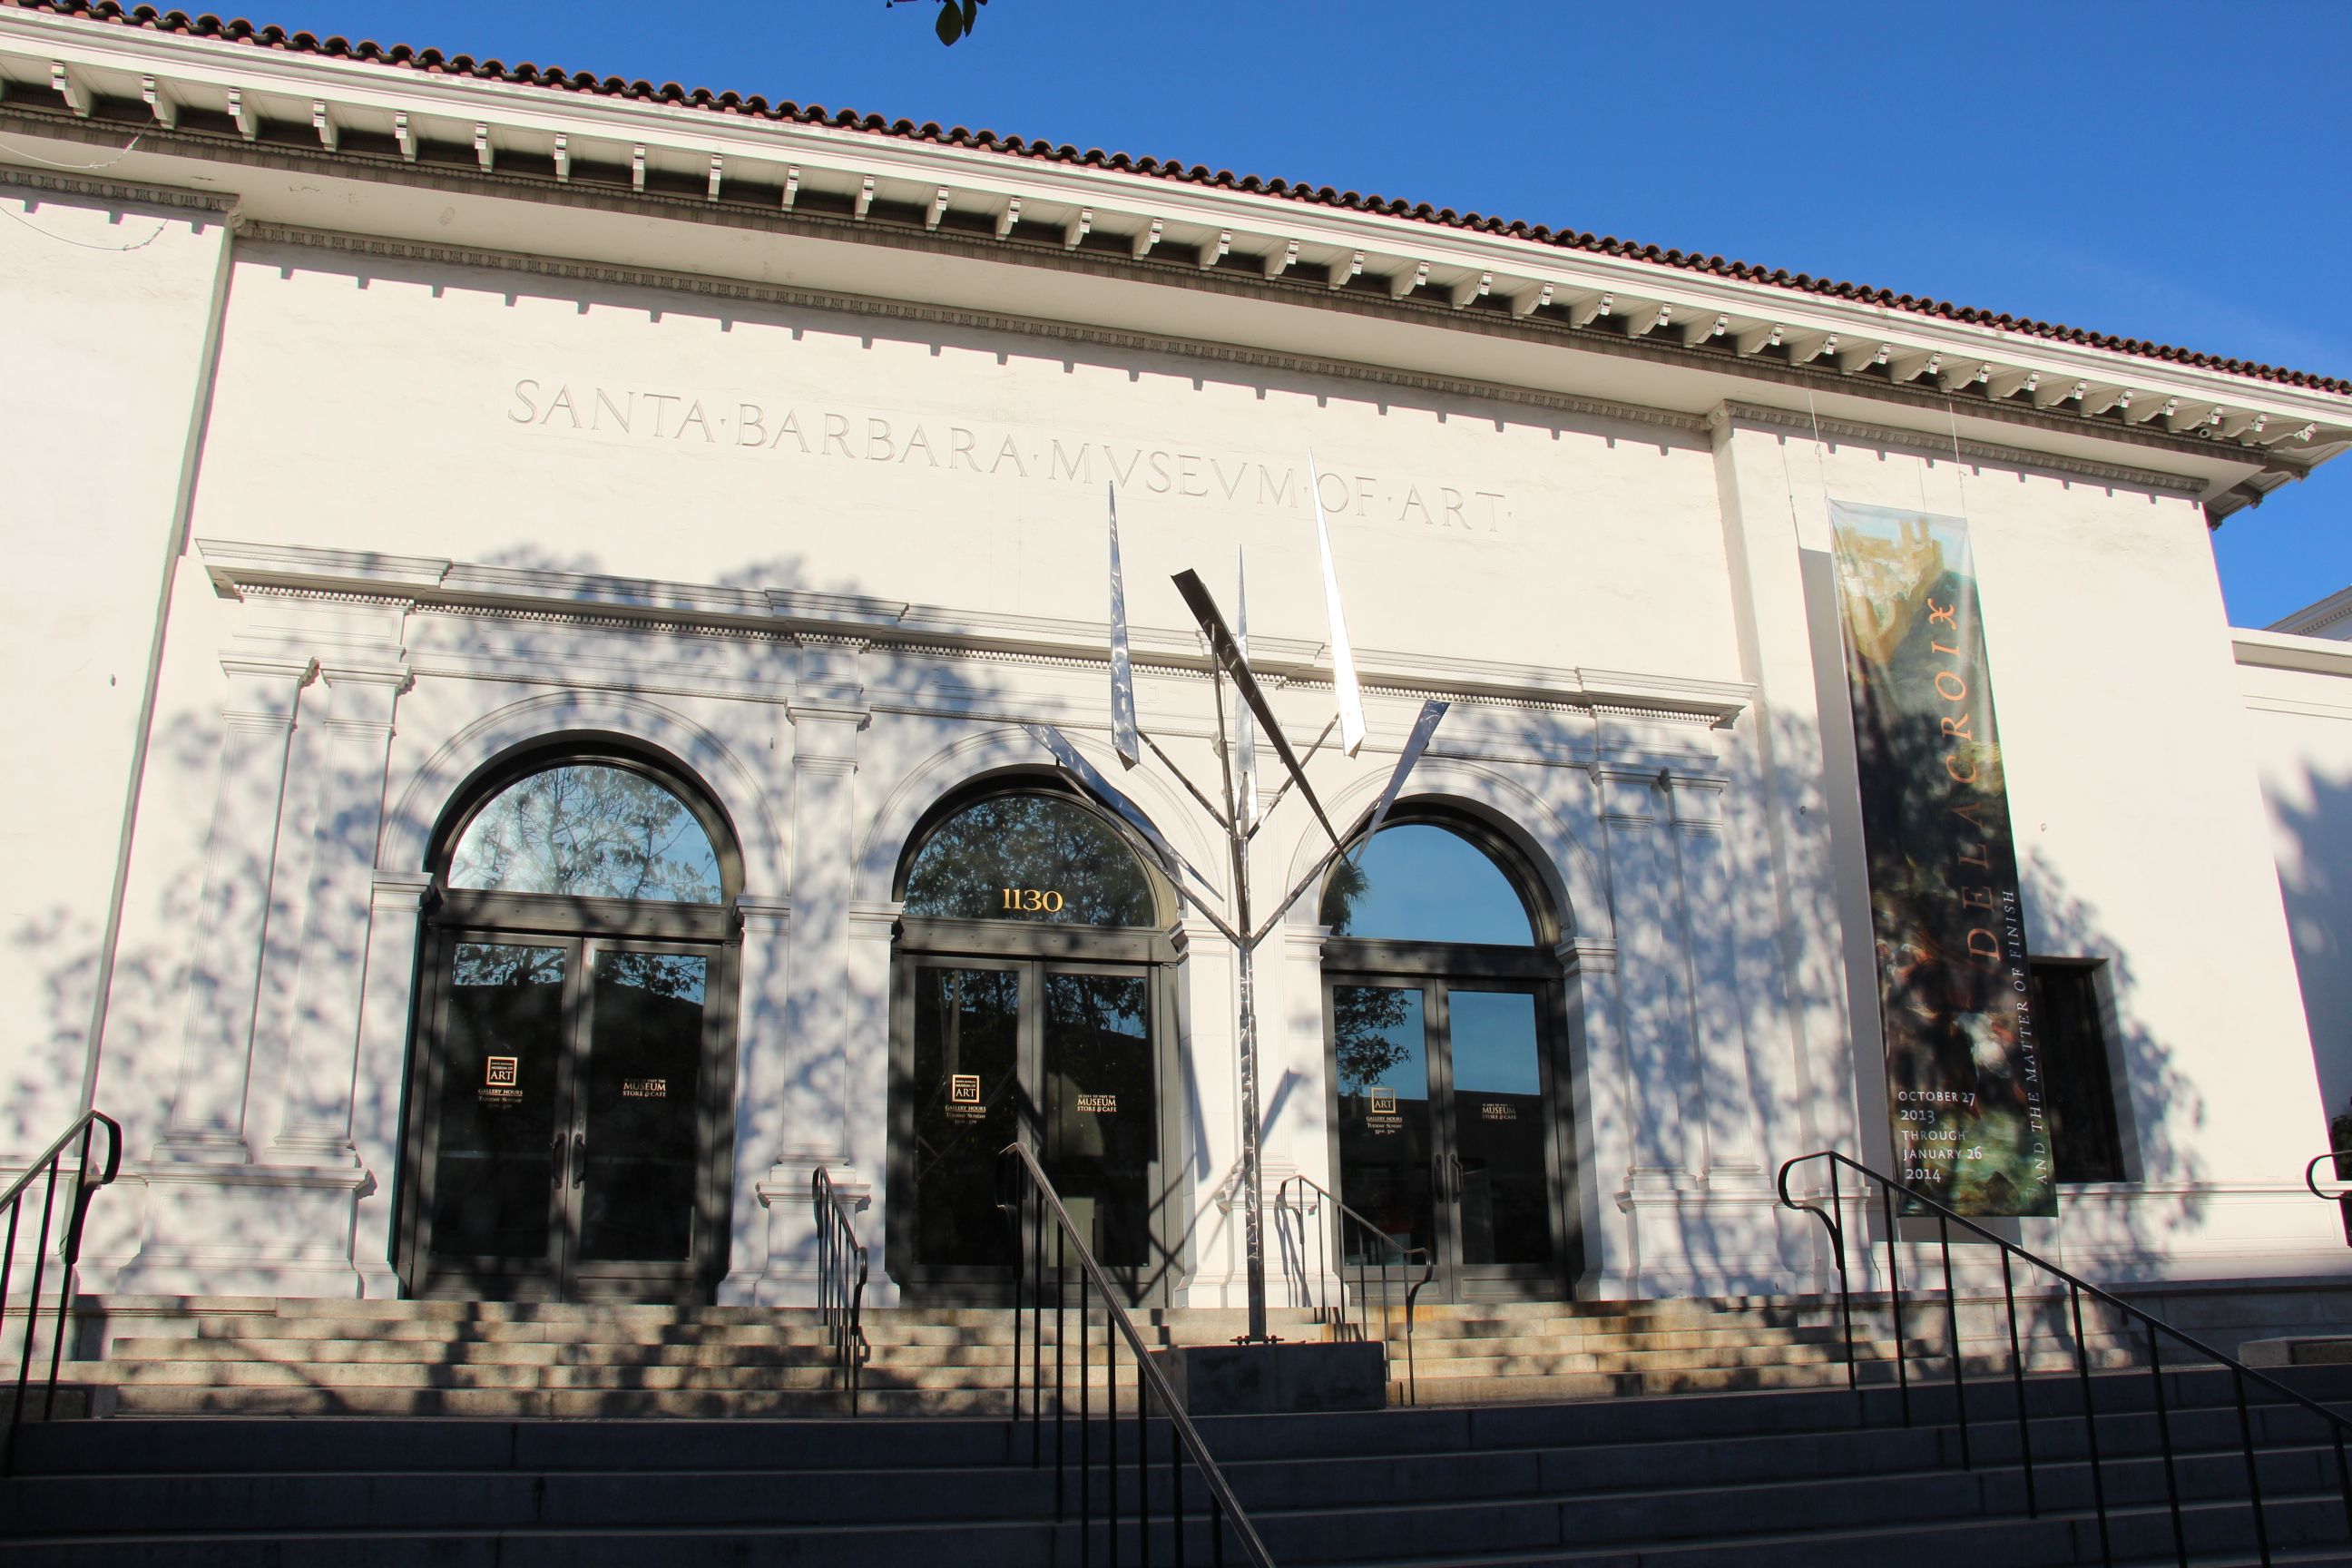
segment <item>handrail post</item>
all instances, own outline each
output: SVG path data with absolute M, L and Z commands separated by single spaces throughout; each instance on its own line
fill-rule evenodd
M 58 1303 L 43 1407 L 43 1420 L 53 1420 L 56 1388 L 60 1370 L 69 1303 L 74 1291 L 84 1208 L 84 1188 L 88 1177 L 92 1124 L 83 1121 L 67 1224 L 62 1239 Z M 27 1330 L 38 1316 L 38 1300 L 30 1303 Z
M 2039 1518 L 2039 1512 L 2025 1378 L 2025 1363 L 2017 1326 L 2016 1305 L 2009 1248 L 2005 1246 L 2000 1248 L 2010 1342 L 2022 1472 L 2030 1518 Z
M 1898 1378 L 1900 1406 L 1903 1422 L 1906 1428 L 1912 1425 L 1897 1252 L 1899 1237 L 1893 1184 L 1882 1185 L 1888 1252 L 1888 1283 Z
M 2182 1520 L 2174 1450 L 2169 1431 L 2168 1404 L 2161 1365 L 2160 1343 L 2153 1324 L 2146 1331 L 2152 1384 L 2153 1400 L 2164 1464 L 2168 1502 L 2176 1552 L 2178 1568 L 2188 1568 L 2188 1553 Z
M 1959 1305 L 1952 1275 L 1948 1221 L 1939 1214 L 1938 1219 L 1943 1273 L 1948 1310 L 1953 1377 L 1962 1465 L 1965 1469 L 1973 1469 L 1963 1369 Z
M 2272 1560 L 2257 1457 L 2245 1394 L 2242 1369 L 2232 1364 L 2232 1382 L 2243 1448 L 2251 1506 L 2260 1561 L 2268 1568 Z
M 2089 1468 L 2099 1533 L 2102 1564 L 2112 1568 L 2113 1558 L 2108 1513 L 2104 1489 L 2094 1393 L 2090 1376 L 2088 1349 L 2084 1334 L 2080 1289 L 2070 1282 L 2069 1292 L 2079 1381 L 2084 1405 Z
M 20 1353 L 20 1363 L 10 1415 L 7 1451 L 8 1464 L 13 1466 L 16 1431 L 21 1423 L 29 1384 L 31 1362 L 39 1317 L 42 1284 L 45 1275 L 47 1245 L 53 1213 L 57 1181 L 57 1153 L 53 1151 L 48 1159 L 44 1204 L 37 1247 L 35 1266 Z

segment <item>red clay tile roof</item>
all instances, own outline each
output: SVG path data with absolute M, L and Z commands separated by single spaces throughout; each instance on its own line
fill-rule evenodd
M 522 64 L 515 66 L 432 49 L 287 32 L 278 26 L 100 0 L 0 0 L 2 6 L 413 70 L 692 107 L 719 112 L 836 128 L 1121 172 L 1519 238 L 1537 243 L 1894 309 L 1917 314 L 2326 392 L 2352 395 L 2351 381 L 2053 323 L 1707 255 L 1397 200 L 1165 160 L 937 125 L 750 96 Z

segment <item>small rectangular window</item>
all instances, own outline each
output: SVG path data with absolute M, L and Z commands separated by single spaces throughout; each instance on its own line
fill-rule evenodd
M 2062 1182 L 2106 1182 L 2126 1180 L 2111 1066 L 2098 984 L 2099 961 L 2037 959 L 2030 960 L 2030 1000 L 2041 1058 L 2058 1178 Z

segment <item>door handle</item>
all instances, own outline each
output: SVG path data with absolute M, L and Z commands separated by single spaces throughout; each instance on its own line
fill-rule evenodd
M 564 1184 L 566 1173 L 565 1155 L 565 1138 L 560 1131 L 555 1137 L 551 1145 L 551 1184 L 559 1189 Z
M 585 1163 L 584 1131 L 574 1135 L 572 1144 L 572 1185 L 577 1188 L 584 1184 Z

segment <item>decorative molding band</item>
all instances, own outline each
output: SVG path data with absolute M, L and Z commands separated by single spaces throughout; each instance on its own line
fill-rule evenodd
M 2206 489 L 2200 481 L 2177 475 L 2039 452 L 2021 448 L 1833 417 L 1818 417 L 1808 412 L 1727 400 L 1705 417 L 1708 428 L 1715 429 L 1740 421 L 1861 443 L 1897 447 L 1934 458 L 1952 458 L 1957 447 L 1960 459 L 2084 476 L 2199 499 Z M 1972 417 L 1984 412 L 1972 405 L 1969 411 Z
M 554 572 L 512 573 L 481 586 L 482 570 L 451 563 L 240 542 L 197 540 L 196 547 L 215 584 L 234 595 L 268 591 L 289 599 L 368 600 L 374 582 L 434 583 L 383 600 L 426 616 L 565 626 L 633 635 L 747 638 L 845 649 L 865 645 L 898 658 L 1024 664 L 1075 669 L 1100 668 L 1108 658 L 1108 627 L 1098 623 L 963 615 L 954 620 L 967 645 L 941 641 L 950 611 L 901 605 L 903 631 L 882 624 L 812 627 L 802 622 L 758 624 L 765 596 L 719 589 Z M 1538 711 L 1603 711 L 1643 721 L 1702 731 L 1731 722 L 1754 701 L 1748 684 L 1635 672 L 1503 664 L 1365 648 L 1358 656 L 1368 690 L 1403 701 L 1430 697 Z M 1137 668 L 1154 679 L 1206 681 L 1207 656 L 1196 637 L 1171 630 L 1137 628 Z M 877 707 L 920 712 L 928 708 L 884 677 L 870 679 L 866 701 L 847 705 L 781 686 L 729 693 L 788 703 L 809 719 L 843 718 Z M 516 679 L 520 661 L 496 666 L 423 642 L 411 630 L 409 666 L 421 674 Z M 1276 689 L 1328 690 L 1328 672 L 1280 663 L 1285 643 L 1270 638 L 1260 673 Z M 604 677 L 576 663 L 566 668 L 561 683 L 659 685 L 659 668 L 641 665 Z M 709 682 L 681 688 L 673 682 L 660 689 L 713 689 Z M 1320 646 L 1291 642 L 1312 658 Z
M 668 292 L 1013 334 L 1426 392 L 1702 434 L 1701 417 L 1658 408 L 1225 344 L 996 312 L 951 309 L 812 289 L 792 289 L 696 274 L 551 258 L 521 253 L 383 238 L 257 221 L 244 226 L 238 237 L 245 243 L 275 243 L 375 258 L 511 271 L 572 281 L 647 289 Z
M 2245 705 L 2249 710 L 2291 716 L 2327 720 L 2352 721 L 2352 705 L 2341 705 L 2303 701 L 2263 696 L 2246 698 Z
M 147 206 L 226 216 L 234 213 L 241 198 L 228 193 L 205 193 L 172 187 L 89 178 L 82 174 L 37 171 L 9 164 L 0 164 L 0 189 L 14 187 L 113 203 L 133 203 Z

